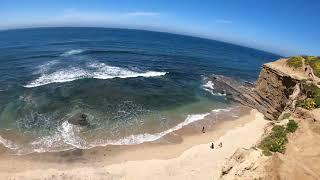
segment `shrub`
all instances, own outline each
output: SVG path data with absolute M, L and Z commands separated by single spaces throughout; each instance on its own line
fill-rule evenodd
M 275 139 L 274 138 L 273 143 L 270 144 L 270 151 L 274 152 L 278 152 L 283 153 L 285 152 L 286 148 L 285 144 L 287 143 L 287 138 L 285 137 L 280 137 Z
M 293 56 L 295 57 L 291 57 L 287 60 L 287 64 L 289 67 L 293 67 L 294 69 L 301 68 L 303 63 L 303 57 L 299 56 Z
M 297 100 L 296 105 L 296 107 L 304 107 L 304 100 Z
M 296 131 L 298 127 L 298 124 L 293 120 L 289 120 L 288 124 L 287 122 L 287 127 L 286 128 L 287 132 L 288 132 L 292 133 Z
M 287 119 L 292 115 L 289 113 L 285 113 L 284 115 L 283 113 L 282 119 Z
M 286 130 L 283 126 L 279 125 L 275 125 L 272 129 L 273 133 L 271 135 L 277 138 L 286 137 Z
M 320 77 L 320 57 L 312 56 L 307 56 L 305 59 L 305 63 L 310 65 L 311 66 L 313 70 L 315 75 L 318 77 Z
M 320 96 L 317 96 L 314 98 L 317 108 L 320 108 Z
M 319 58 L 315 56 L 304 56 L 305 62 L 307 64 L 313 63 L 312 62 L 317 60 Z
M 311 110 L 317 107 L 317 105 L 314 99 L 309 98 L 305 100 L 304 103 L 304 108 L 307 108 L 305 109 Z
M 318 86 L 312 83 L 307 84 L 306 82 L 304 85 L 303 83 L 303 88 L 308 97 L 314 98 L 315 97 L 320 96 L 320 88 L 318 88 Z
M 313 100 L 315 103 L 317 108 L 319 108 L 320 106 L 320 88 L 316 85 L 312 83 L 308 83 L 304 81 L 301 81 L 301 85 L 302 83 L 304 93 L 308 96 L 306 97 L 313 99 Z M 304 109 L 306 105 L 305 101 L 299 101 L 298 103 L 297 101 L 297 106 L 304 107 Z
M 316 108 L 317 106 L 316 101 L 314 99 L 310 98 L 300 101 L 297 101 L 297 102 L 296 106 L 298 107 L 302 107 L 308 110 L 312 110 Z
M 310 66 L 313 68 L 314 74 L 318 77 L 320 77 L 320 59 L 317 59 L 319 60 L 312 63 L 311 64 Z
M 272 128 L 272 131 L 269 136 L 266 137 L 262 140 L 260 145 L 258 146 L 264 151 L 262 152 L 266 155 L 271 155 L 271 152 L 277 152 L 284 153 L 286 148 L 285 145 L 288 141 L 287 136 L 287 132 L 285 127 L 277 125 Z
M 308 110 L 311 110 L 316 108 L 317 106 L 314 99 L 310 98 L 309 98 L 305 100 L 304 103 L 304 108 Z

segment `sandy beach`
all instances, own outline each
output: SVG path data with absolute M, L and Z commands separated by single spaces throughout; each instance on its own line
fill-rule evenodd
M 192 133 L 188 132 L 188 128 L 184 128 L 175 133 L 180 134 L 184 134 L 178 143 L 167 144 L 155 143 L 147 143 L 135 146 L 121 147 L 117 146 L 113 147 L 101 147 L 88 150 L 78 150 L 60 153 L 50 153 L 36 154 L 21 156 L 10 155 L 6 152 L 2 152 L 0 166 L 0 178 L 3 179 L 140 179 L 211 179 L 215 179 L 219 177 L 221 172 L 221 167 L 226 158 L 230 157 L 238 148 L 249 148 L 257 142 L 261 136 L 268 121 L 263 119 L 263 115 L 259 113 L 255 110 L 251 110 L 251 112 L 235 120 L 218 123 L 213 129 L 204 133 L 200 132 L 196 133 Z M 211 142 L 215 142 L 215 149 L 210 148 Z M 223 145 L 221 149 L 218 145 L 221 141 Z

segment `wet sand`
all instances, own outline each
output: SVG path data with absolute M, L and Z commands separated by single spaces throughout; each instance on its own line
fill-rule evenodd
M 195 178 L 209 179 L 218 176 L 220 171 L 219 167 L 226 157 L 231 156 L 236 149 L 242 147 L 250 147 L 259 139 L 267 122 L 260 113 L 254 110 L 250 110 L 243 108 L 243 115 L 239 118 L 228 119 L 212 123 L 213 116 L 199 122 L 193 123 L 155 142 L 137 145 L 123 146 L 114 146 L 98 147 L 87 150 L 77 150 L 55 153 L 51 153 L 31 154 L 23 156 L 12 155 L 5 149 L 0 149 L 0 178 L 3 179 L 102 179 L 197 179 Z M 216 148 L 219 142 L 223 142 L 223 147 L 218 149 L 210 149 L 211 142 L 214 142 Z M 205 125 L 205 133 L 200 132 Z

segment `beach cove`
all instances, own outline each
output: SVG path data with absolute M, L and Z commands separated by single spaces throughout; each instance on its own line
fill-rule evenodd
M 218 123 L 216 127 L 203 133 L 199 129 L 198 133 L 190 132 L 187 127 L 182 129 L 174 133 L 181 134 L 182 142 L 164 145 L 158 144 L 146 144 L 124 147 L 99 147 L 88 150 L 76 150 L 68 152 L 63 152 L 55 154 L 36 154 L 24 156 L 19 156 L 9 155 L 3 152 L 1 153 L 0 177 L 5 178 L 17 179 L 27 177 L 30 179 L 61 179 L 65 178 L 70 179 L 138 179 L 191 179 L 198 178 L 207 179 L 218 178 L 221 174 L 221 169 L 224 162 L 228 158 L 239 148 L 249 148 L 257 143 L 263 132 L 268 121 L 263 119 L 263 115 L 254 110 L 250 110 L 248 115 L 246 114 L 235 120 Z M 216 144 L 215 149 L 210 149 L 211 141 Z M 222 148 L 217 147 L 218 142 L 223 142 Z

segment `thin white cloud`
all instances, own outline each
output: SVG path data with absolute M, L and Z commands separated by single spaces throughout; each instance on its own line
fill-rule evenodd
M 16 19 L 9 20 L 0 18 L 0 29 L 7 29 L 23 27 L 29 27 L 64 26 L 114 26 L 137 25 L 151 24 L 155 21 L 155 17 L 158 21 L 161 17 L 161 13 L 157 12 L 147 11 L 138 11 L 120 12 L 98 11 L 100 12 L 92 11 L 80 11 L 73 8 L 68 8 L 70 9 L 65 9 L 61 12 L 49 17 L 33 17 L 32 19 L 25 17 L 20 17 Z
M 221 19 L 216 19 L 215 22 L 221 24 L 232 24 L 233 22 L 231 20 Z
M 130 16 L 158 16 L 161 14 L 157 12 L 148 12 L 138 11 L 136 12 L 130 12 L 125 15 Z
M 160 13 L 156 12 L 146 11 L 123 12 L 88 12 L 78 11 L 74 9 L 68 9 L 64 11 L 63 16 L 59 16 L 56 18 L 61 19 L 74 19 L 93 20 L 95 21 L 100 20 L 116 20 L 131 19 L 135 19 L 144 17 L 148 18 L 149 17 L 151 18 L 156 16 L 160 16 Z

